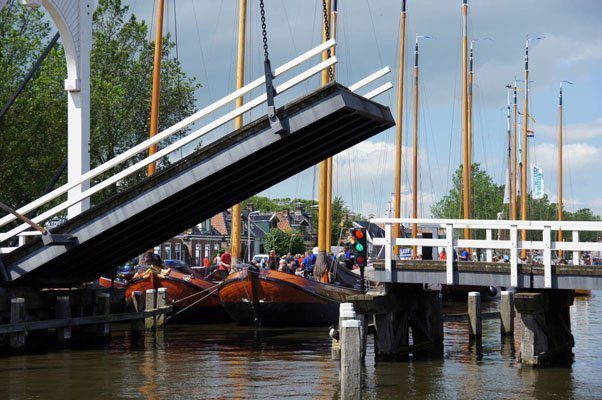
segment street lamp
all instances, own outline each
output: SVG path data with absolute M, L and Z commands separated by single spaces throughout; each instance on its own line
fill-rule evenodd
M 247 236 L 247 262 L 249 262 L 250 264 L 251 258 L 251 250 L 250 246 L 251 234 L 251 230 L 252 216 L 261 213 L 258 211 L 250 211 L 247 217 L 248 220 L 247 223 L 248 238 Z

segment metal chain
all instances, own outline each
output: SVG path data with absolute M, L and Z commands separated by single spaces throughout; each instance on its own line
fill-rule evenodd
M 264 57 L 266 61 L 267 59 L 268 61 L 269 57 L 267 39 L 267 31 L 265 13 L 264 4 L 264 0 L 260 0 L 260 9 L 261 19 L 262 37 L 264 53 Z
M 326 41 L 330 40 L 330 24 L 326 0 L 322 0 L 323 10 L 324 29 L 325 33 L 325 37 Z M 328 69 L 328 73 L 329 81 L 334 81 L 334 72 L 332 67 L 331 65 Z M 327 51 L 328 58 L 332 57 L 331 56 L 331 51 L 330 47 Z

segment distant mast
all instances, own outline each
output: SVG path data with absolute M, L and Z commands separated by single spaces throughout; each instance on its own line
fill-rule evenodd
M 527 169 L 529 168 L 528 161 L 528 136 L 529 114 L 529 42 L 532 40 L 539 40 L 544 38 L 542 37 L 537 37 L 531 38 L 527 37 L 525 44 L 525 97 L 523 117 L 522 151 L 521 189 L 521 220 L 526 221 L 527 219 L 527 198 L 528 194 L 527 187 Z M 521 230 L 521 240 L 526 243 L 527 235 L 527 230 Z M 526 248 L 521 249 L 521 257 L 526 259 Z
M 421 38 L 430 39 L 430 37 L 425 35 L 416 35 L 415 48 L 414 71 L 414 121 L 413 144 L 413 182 L 412 205 L 412 218 L 418 218 L 418 142 L 418 138 L 419 94 L 418 90 L 419 86 L 419 39 Z M 412 237 L 417 239 L 418 228 L 415 222 L 412 226 Z M 417 258 L 417 250 L 416 246 L 412 246 L 412 257 Z
M 513 200 L 512 201 L 514 205 L 512 212 L 512 215 L 510 219 L 515 220 L 517 219 L 518 200 L 517 193 L 518 177 L 519 175 L 517 158 L 518 150 L 518 116 L 517 93 L 517 83 L 515 79 L 513 90 L 513 108 L 514 118 L 513 122 L 514 126 L 512 153 L 512 159 L 514 174 L 512 188 L 513 189 L 511 195 Z
M 470 185 L 471 166 L 469 164 L 470 160 L 469 156 L 468 117 L 467 80 L 467 32 L 468 28 L 467 24 L 468 0 L 463 0 L 461 8 L 463 24 L 462 25 L 462 156 L 463 164 L 462 173 L 463 215 L 464 219 L 470 219 L 471 215 L 470 210 L 470 198 L 471 194 Z M 470 235 L 469 228 L 464 228 L 464 238 L 468 239 Z
M 406 19 L 406 0 L 402 0 L 402 6 L 400 24 L 400 32 L 401 30 L 398 74 L 397 124 L 396 147 L 395 180 L 394 209 L 394 218 L 401 218 L 402 173 L 403 141 L 403 109 L 404 101 L 403 97 L 404 83 L 405 51 Z M 401 236 L 400 228 L 400 224 L 395 224 L 393 231 L 394 238 Z M 398 255 L 398 247 L 394 246 L 394 254 Z
M 558 163 L 559 167 L 558 178 L 558 220 L 559 222 L 563 220 L 563 86 L 562 88 L 563 83 L 574 84 L 569 81 L 561 81 L 559 89 L 559 115 L 558 138 Z M 563 233 L 561 229 L 558 230 L 558 241 L 563 242 Z M 559 256 L 563 258 L 563 252 L 559 250 Z
M 513 160 L 512 159 L 512 141 L 511 118 L 511 94 L 512 86 L 507 85 L 507 129 L 507 171 L 508 179 L 507 183 L 508 187 L 507 187 L 509 199 L 508 219 L 513 219 L 515 205 L 513 195 L 514 179 L 514 175 L 512 167 Z

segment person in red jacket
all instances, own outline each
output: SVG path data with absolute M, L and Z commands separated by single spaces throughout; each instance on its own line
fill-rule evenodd
M 231 255 L 227 250 L 221 255 L 221 259 L 219 267 L 220 270 L 224 270 L 228 272 L 229 273 L 231 269 Z

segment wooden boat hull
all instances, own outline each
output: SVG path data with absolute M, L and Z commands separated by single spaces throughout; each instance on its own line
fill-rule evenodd
M 173 305 L 173 312 L 169 322 L 176 323 L 199 323 L 222 322 L 231 321 L 221 304 L 217 289 L 217 282 L 209 281 L 172 271 L 168 276 L 162 277 L 155 274 L 150 274 L 145 277 L 135 278 L 128 282 L 126 289 L 126 298 L 130 300 L 132 292 L 137 291 L 145 292 L 149 289 L 167 288 L 167 303 Z
M 241 324 L 264 326 L 301 326 L 324 325 L 332 323 L 338 320 L 339 305 L 352 295 L 359 294 L 357 290 L 321 283 L 314 280 L 273 270 L 264 270 L 256 271 L 245 269 L 227 277 L 220 287 L 220 297 L 224 307 L 232 319 Z

